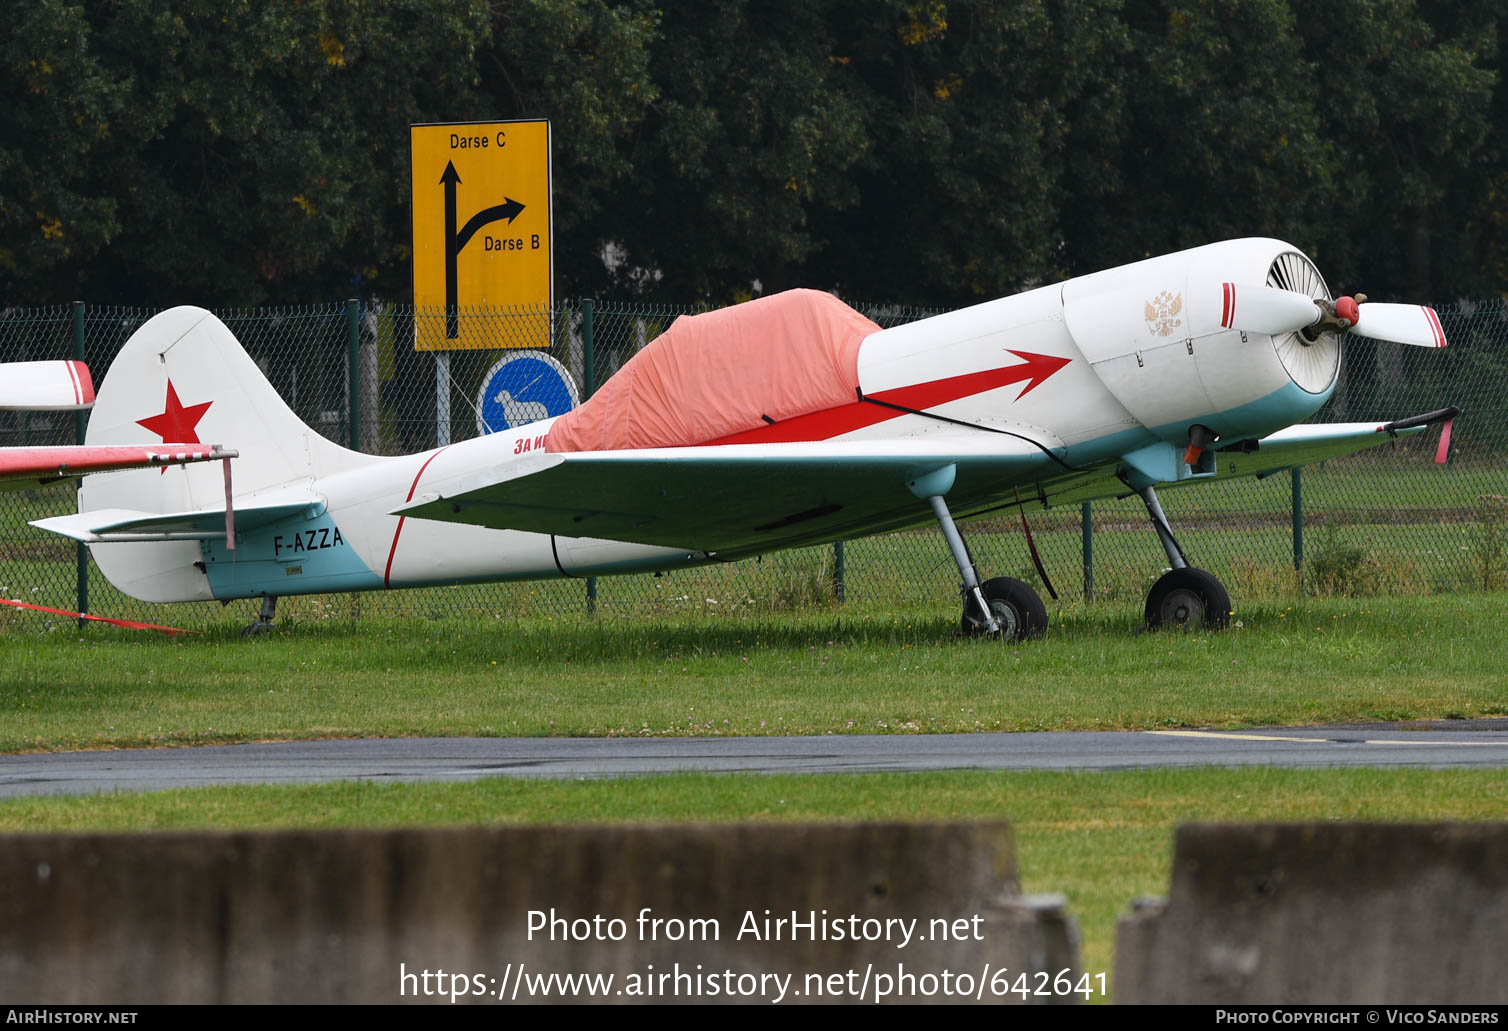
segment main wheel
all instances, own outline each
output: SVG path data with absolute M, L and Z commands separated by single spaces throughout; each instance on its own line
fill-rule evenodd
M 1228 625 L 1231 609 L 1228 593 L 1218 579 L 1206 571 L 1188 567 L 1168 571 L 1155 583 L 1148 595 L 1145 610 L 1146 624 L 1151 630 L 1166 627 L 1182 629 L 1200 628 L 1209 629 L 1223 629 Z
M 983 582 L 981 589 L 996 621 L 1000 625 L 1002 640 L 1023 640 L 1046 633 L 1048 618 L 1044 603 L 1032 587 L 1016 578 L 1000 577 Z M 984 633 L 984 626 L 973 611 L 976 607 L 970 599 L 966 604 L 961 628 L 965 634 L 974 635 Z

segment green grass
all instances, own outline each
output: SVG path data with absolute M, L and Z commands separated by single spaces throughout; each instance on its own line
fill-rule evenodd
M 1508 623 L 1508 595 L 1460 595 L 1420 598 L 1316 599 L 1238 607 L 1231 632 L 1138 634 L 1139 607 L 1069 605 L 1058 609 L 1050 638 L 1021 645 L 956 638 L 953 607 L 899 611 L 858 606 L 778 615 L 759 613 L 642 618 L 537 617 L 517 620 L 290 620 L 270 637 L 247 640 L 220 626 L 201 636 L 173 639 L 104 627 L 6 635 L 0 655 L 0 751 L 352 736 L 445 735 L 702 735 L 953 732 L 1265 725 L 1508 714 L 1508 670 L 1501 661 L 1502 627 Z
M 1136 896 L 1167 894 L 1173 826 L 1188 821 L 1388 820 L 1392 821 L 1501 820 L 1508 816 L 1508 770 L 1284 770 L 1257 768 L 1136 771 L 1108 773 L 1010 773 L 964 772 L 825 776 L 692 774 L 599 781 L 492 779 L 472 783 L 407 785 L 347 783 L 300 787 L 272 786 L 200 789 L 68 798 L 31 798 L 0 802 L 0 831 L 217 828 L 722 822 L 742 821 L 1009 820 L 1015 831 L 1023 891 L 1065 893 L 1083 932 L 1083 969 L 1112 973 L 1115 923 Z

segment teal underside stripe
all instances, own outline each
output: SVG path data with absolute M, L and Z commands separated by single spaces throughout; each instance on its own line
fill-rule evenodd
M 1249 438 L 1259 438 L 1308 418 L 1328 400 L 1334 389 L 1334 384 L 1322 394 L 1312 394 L 1291 383 L 1258 400 L 1224 411 L 1185 419 L 1149 428 L 1142 427 L 1121 431 L 1070 446 L 1062 456 L 1071 466 L 1082 467 L 1117 458 L 1161 441 L 1181 448 L 1187 444 L 1189 426 L 1196 424 L 1208 425 L 1220 432 L 1222 444 Z
M 206 570 L 215 599 L 224 599 L 362 590 L 382 588 L 382 578 L 363 563 L 327 511 L 314 518 L 290 518 L 237 534 L 237 549 L 230 552 L 219 539 L 204 543 Z
M 1255 401 L 1216 414 L 1179 421 L 1152 428 L 1152 434 L 1176 444 L 1186 443 L 1188 427 L 1196 423 L 1209 425 L 1222 434 L 1222 443 L 1245 438 L 1258 438 L 1302 421 L 1318 411 L 1332 394 L 1336 385 L 1333 381 L 1329 388 L 1321 394 L 1311 394 L 1293 382 Z

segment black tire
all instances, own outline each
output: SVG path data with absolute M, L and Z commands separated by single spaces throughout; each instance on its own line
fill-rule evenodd
M 1205 571 L 1193 568 L 1171 569 L 1155 583 L 1148 595 L 1145 610 L 1147 628 L 1198 629 L 1220 630 L 1228 626 L 1232 608 L 1227 591 L 1217 578 Z
M 1019 641 L 1045 634 L 1048 627 L 1047 611 L 1041 598 L 1031 586 L 1015 578 L 999 577 L 983 582 L 981 588 L 996 620 L 1002 627 L 1001 639 Z M 984 633 L 984 626 L 972 612 L 976 607 L 971 599 L 967 601 L 961 629 L 967 635 L 978 635 Z

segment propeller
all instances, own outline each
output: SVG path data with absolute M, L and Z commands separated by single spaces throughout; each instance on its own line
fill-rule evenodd
M 1368 302 L 1364 294 L 1340 297 L 1332 303 L 1297 292 L 1274 287 L 1222 282 L 1220 328 L 1262 333 L 1274 336 L 1314 327 L 1308 335 L 1312 340 L 1317 332 L 1343 332 L 1350 329 L 1372 339 L 1433 348 L 1446 347 L 1446 338 L 1438 316 L 1432 307 L 1420 305 Z M 1202 291 L 1213 300 L 1213 284 Z
M 1429 306 L 1391 303 L 1368 302 L 1364 293 L 1353 297 L 1341 297 L 1334 302 L 1335 314 L 1339 319 L 1349 321 L 1357 334 L 1379 340 L 1432 348 L 1446 347 L 1446 338 L 1437 313 Z
M 1313 298 L 1303 293 L 1272 287 L 1224 282 L 1220 284 L 1222 292 L 1221 328 L 1277 335 L 1302 329 L 1319 321 L 1325 313 Z

